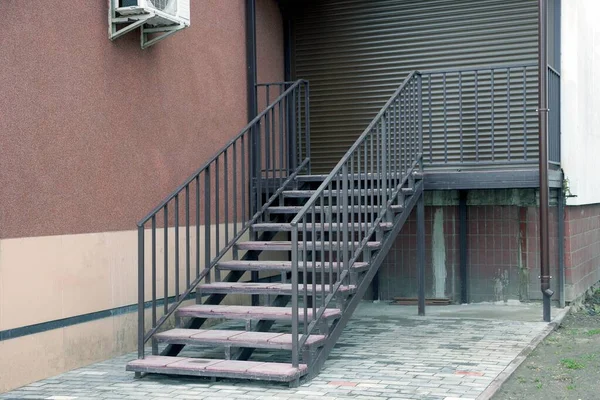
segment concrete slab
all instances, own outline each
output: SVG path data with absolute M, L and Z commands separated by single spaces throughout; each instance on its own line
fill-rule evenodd
M 486 399 L 539 341 L 553 329 L 554 325 L 541 322 L 542 310 L 540 304 L 478 304 L 450 306 L 429 306 L 425 317 L 418 317 L 416 307 L 362 302 L 318 377 L 293 389 L 274 383 L 227 380 L 212 382 L 207 379 L 151 375 L 139 380 L 124 370 L 125 364 L 137 356 L 133 353 L 76 370 L 0 395 L 0 399 L 31 398 L 47 399 L 69 396 L 75 399 L 93 399 L 142 398 L 148 400 L 171 398 L 286 399 L 303 399 L 317 397 L 324 399 L 416 399 L 423 400 Z M 257 350 L 252 361 L 289 362 L 289 352 Z M 194 357 L 215 358 L 223 355 L 213 347 L 209 348 L 189 347 L 180 357 Z M 243 322 L 228 322 L 226 327 L 230 329 L 243 328 Z M 553 308 L 553 316 L 561 317 L 561 310 Z M 290 327 L 279 324 L 279 328 Z

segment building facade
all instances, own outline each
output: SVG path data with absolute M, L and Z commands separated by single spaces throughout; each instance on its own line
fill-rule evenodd
M 0 392 L 71 369 L 133 350 L 136 344 L 137 252 L 135 223 L 248 123 L 246 1 L 210 1 L 192 5 L 191 27 L 143 51 L 135 34 L 111 42 L 106 39 L 107 3 L 78 8 L 57 6 L 41 14 L 33 11 L 34 6 L 7 2 L 0 4 L 0 14 L 10 16 L 5 34 L 0 37 L 0 152 L 0 353 L 6 362 L 0 363 Z M 430 71 L 431 99 L 424 111 L 433 113 L 424 169 L 426 212 L 425 239 L 426 297 L 472 301 L 539 300 L 539 186 L 536 180 L 537 128 L 536 100 L 537 2 L 533 0 L 280 1 L 256 0 L 256 58 L 258 83 L 304 78 L 311 83 L 311 162 L 314 173 L 328 174 L 411 70 Z M 559 77 L 559 110 L 550 154 L 559 156 L 551 168 L 550 246 L 553 299 L 562 303 L 574 301 L 600 280 L 600 190 L 593 173 L 600 168 L 595 151 L 600 145 L 599 83 L 595 75 L 600 63 L 600 32 L 593 18 L 600 10 L 595 0 L 549 1 L 549 65 Z M 383 300 L 417 296 L 417 218 L 411 215 L 379 270 L 370 295 Z M 489 107 L 476 126 L 489 136 L 471 143 L 475 129 L 462 126 L 462 95 L 470 107 Z M 440 100 L 460 98 L 460 109 L 442 110 Z M 69 10 L 69 29 L 64 29 L 64 9 Z M 498 173 L 488 180 L 482 172 Z M 435 76 L 438 70 L 455 72 Z

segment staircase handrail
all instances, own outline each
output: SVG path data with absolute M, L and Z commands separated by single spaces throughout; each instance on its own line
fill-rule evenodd
M 360 255 L 383 219 L 391 220 L 390 207 L 402 192 L 402 187 L 411 179 L 413 172 L 422 167 L 421 74 L 413 70 L 395 91 L 368 126 L 332 170 L 291 222 L 292 252 L 292 365 L 299 366 L 300 351 L 315 328 L 319 327 L 322 315 L 341 286 L 349 283 L 350 268 Z M 306 283 L 308 248 L 312 248 L 312 260 L 316 261 L 319 243 L 321 247 L 320 256 L 322 263 L 321 284 L 314 277 L 311 284 Z M 322 223 L 326 216 L 333 222 L 334 215 L 327 216 L 325 212 L 326 208 L 337 211 L 337 231 L 325 232 L 323 222 L 320 233 L 316 231 L 315 216 L 320 213 Z M 359 182 L 358 211 L 356 222 L 353 213 L 348 212 L 350 206 L 354 210 L 354 196 L 348 200 L 349 183 L 355 179 Z M 299 294 L 303 297 L 304 332 L 299 338 Z M 335 190 L 341 191 L 342 205 L 333 206 L 331 193 Z M 329 283 L 325 284 L 325 267 L 327 255 L 329 259 Z M 321 305 L 316 307 L 317 286 L 321 287 Z M 299 287 L 299 273 L 302 269 L 305 280 L 302 291 Z M 334 233 L 336 238 L 337 263 L 333 261 Z M 333 283 L 334 264 L 337 264 L 337 280 Z M 306 226 L 309 219 L 313 222 L 311 231 L 307 231 Z M 324 249 L 326 240 L 330 242 L 327 254 Z M 314 262 L 312 277 L 318 276 Z M 312 308 L 312 317 L 308 318 L 308 310 Z M 360 198 L 363 192 L 365 197 L 364 205 Z M 375 198 L 380 209 L 375 211 Z M 361 159 L 365 169 L 361 171 Z M 307 305 L 307 301 L 312 301 L 312 306 Z M 366 223 L 370 213 L 371 221 Z M 309 294 L 309 286 L 313 289 Z M 327 233 L 328 239 L 323 239 Z
M 297 135 L 302 128 L 301 119 L 308 120 L 309 111 L 308 94 L 308 80 L 297 80 L 278 96 L 234 137 L 145 216 L 138 223 L 138 358 L 144 358 L 144 346 L 182 303 L 189 298 L 192 292 L 201 281 L 210 282 L 213 268 L 216 280 L 220 279 L 219 270 L 213 267 L 230 251 L 235 252 L 234 244 L 249 231 L 251 225 L 259 220 L 264 212 L 282 193 L 301 171 L 308 168 L 310 160 L 307 153 L 292 151 Z M 151 328 L 146 332 L 145 321 L 146 295 L 145 291 L 146 265 L 146 253 L 150 253 L 151 275 Z M 163 288 L 162 297 L 157 292 L 157 230 L 161 230 L 164 241 L 162 252 L 164 257 Z M 191 249 L 190 214 L 196 218 L 192 223 L 195 230 L 195 276 L 191 268 Z M 169 228 L 174 228 L 174 277 L 169 275 L 170 252 Z M 185 269 L 180 266 L 180 228 L 185 228 Z M 158 318 L 157 313 L 160 297 L 164 308 L 162 316 Z M 180 271 L 185 274 L 185 291 L 180 290 L 181 280 Z M 309 128 L 304 124 L 304 135 L 308 147 Z M 200 223 L 203 223 L 203 249 L 200 243 Z M 145 245 L 147 235 L 151 237 L 149 249 Z M 185 219 L 184 227 L 179 224 L 182 215 Z M 153 354 L 158 350 L 153 342 Z M 174 286 L 174 291 L 169 284 L 171 278 Z M 203 196 L 202 207 L 200 202 L 201 192 Z M 170 215 L 169 208 L 174 208 L 174 212 Z M 180 202 L 184 205 L 180 211 Z M 146 232 L 149 223 L 151 228 Z

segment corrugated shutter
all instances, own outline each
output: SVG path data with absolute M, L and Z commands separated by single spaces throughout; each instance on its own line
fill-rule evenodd
M 334 165 L 365 128 L 381 107 L 410 71 L 416 70 L 456 68 L 515 63 L 535 63 L 537 56 L 537 0 L 322 0 L 302 3 L 294 14 L 294 60 L 293 69 L 295 77 L 309 79 L 311 86 L 311 154 L 313 171 L 325 173 Z M 535 101 L 535 82 L 527 82 L 534 89 L 526 94 Z M 455 153 L 450 156 L 454 160 L 461 157 Z

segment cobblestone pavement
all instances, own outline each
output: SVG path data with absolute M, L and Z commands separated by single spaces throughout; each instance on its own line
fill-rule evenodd
M 134 379 L 133 373 L 125 372 L 125 364 L 136 356 L 132 353 L 62 374 L 0 395 L 0 399 L 49 399 L 58 400 L 101 399 L 105 400 L 130 399 L 150 400 L 157 399 L 322 399 L 404 399 L 437 400 L 476 399 L 507 365 L 548 326 L 540 321 L 541 310 L 537 305 L 532 313 L 531 306 L 474 305 L 428 308 L 428 317 L 417 317 L 415 308 L 382 304 L 362 303 L 350 322 L 318 377 L 293 389 L 277 383 L 225 380 L 214 382 L 205 379 L 151 375 L 139 380 Z

